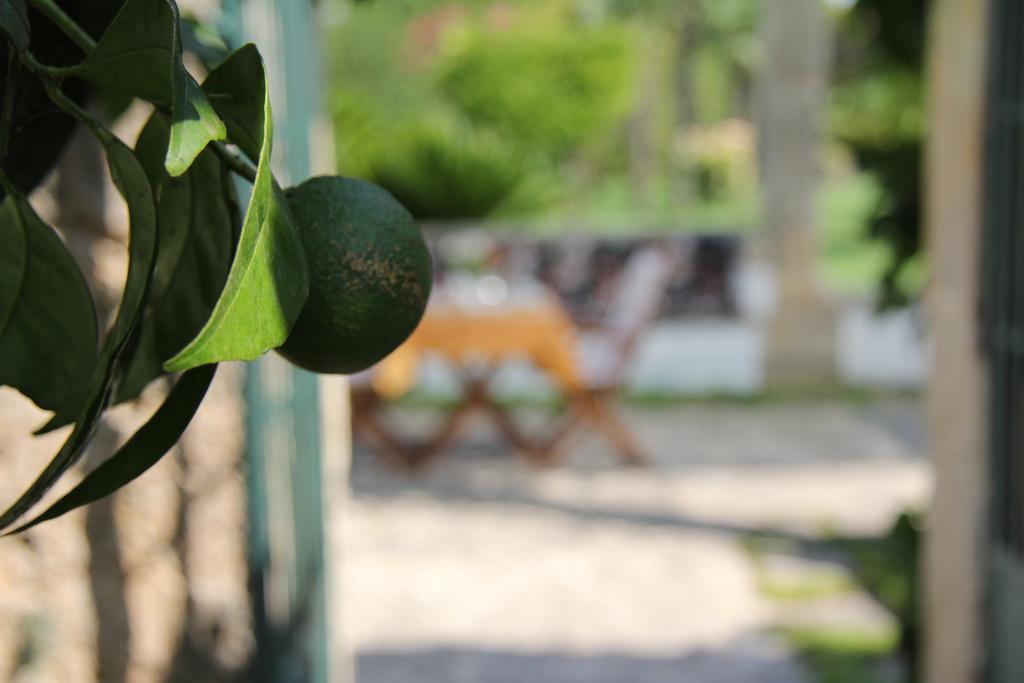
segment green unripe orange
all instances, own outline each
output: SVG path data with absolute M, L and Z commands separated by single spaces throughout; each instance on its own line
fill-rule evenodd
M 319 373 L 349 374 L 366 369 L 393 351 L 414 331 L 424 311 L 432 284 L 432 260 L 419 230 L 409 212 L 385 190 L 369 182 L 337 176 L 323 176 L 310 179 L 285 192 L 305 249 L 310 278 L 310 294 L 285 343 L 277 351 L 295 365 Z

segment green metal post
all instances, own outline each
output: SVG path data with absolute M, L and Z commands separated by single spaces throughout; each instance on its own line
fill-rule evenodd
M 327 683 L 330 677 L 323 513 L 319 394 L 318 378 L 271 355 L 249 364 L 246 378 L 248 491 L 249 497 L 249 563 L 256 645 L 251 679 L 271 683 Z M 274 171 L 283 185 L 301 181 L 311 173 L 310 134 L 319 106 L 317 45 L 313 6 L 309 0 L 226 0 L 222 3 L 223 27 L 234 43 L 255 40 L 267 64 L 275 122 Z

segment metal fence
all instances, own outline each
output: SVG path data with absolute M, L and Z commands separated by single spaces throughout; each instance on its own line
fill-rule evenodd
M 983 317 L 985 349 L 989 364 L 989 434 L 990 510 L 988 611 L 988 680 L 1000 683 L 1015 683 L 1024 680 L 1024 658 L 1019 651 L 1019 635 L 1024 632 L 1024 62 L 1024 5 L 1017 0 L 991 0 L 989 74 L 987 98 L 983 286 Z

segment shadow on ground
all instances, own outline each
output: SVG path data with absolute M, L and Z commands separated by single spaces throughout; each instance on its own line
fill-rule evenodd
M 402 650 L 375 650 L 361 653 L 357 660 L 359 683 L 418 683 L 422 681 L 441 681 L 448 683 L 804 683 L 806 675 L 787 653 L 768 639 L 751 638 L 726 651 L 694 651 L 681 656 L 645 656 L 632 653 L 601 652 L 590 654 L 572 654 L 560 652 L 522 652 L 499 650 L 448 648 L 433 648 Z

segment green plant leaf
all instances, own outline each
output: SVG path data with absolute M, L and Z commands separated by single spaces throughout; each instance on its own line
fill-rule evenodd
M 0 339 L 2 339 L 5 328 L 18 303 L 27 265 L 27 240 L 23 224 L 16 205 L 16 199 L 12 197 L 0 203 L 0 240 L 6 247 L 0 251 L 0 301 Z
M 266 142 L 268 156 L 271 139 L 265 132 L 272 129 L 272 120 L 265 68 L 257 48 L 251 43 L 243 46 L 234 52 L 217 68 L 210 72 L 202 87 L 217 112 L 226 123 L 229 140 L 236 145 L 255 163 L 259 163 Z
M 96 361 L 97 323 L 93 303 L 85 279 L 60 239 L 52 229 L 43 222 L 24 198 L 11 194 L 0 206 L 0 299 L 0 385 L 13 386 L 43 409 L 52 410 L 61 405 L 84 381 Z
M 4 0 L 0 6 L 0 31 L 7 35 L 12 44 L 19 52 L 23 52 L 29 48 L 30 26 L 26 6 L 23 0 Z
M 160 407 L 146 423 L 112 456 L 84 478 L 77 486 L 39 515 L 10 534 L 20 533 L 40 523 L 60 516 L 69 511 L 109 495 L 137 478 L 159 461 L 178 441 L 198 409 L 214 376 L 217 366 L 209 365 L 186 372 L 177 381 Z
M 273 126 L 265 70 L 255 46 L 246 45 L 235 52 L 207 77 L 204 87 L 212 103 L 227 125 L 229 139 L 258 161 L 257 173 L 235 256 L 223 291 L 209 319 L 194 340 L 165 364 L 165 370 L 178 371 L 209 363 L 231 360 L 251 360 L 282 344 L 306 300 L 309 284 L 304 252 L 284 196 L 274 180 L 270 168 Z
M 99 355 L 99 359 L 81 391 L 77 392 L 39 432 L 45 432 L 74 421 L 74 428 L 58 452 L 27 490 L 0 515 L 0 529 L 6 528 L 27 512 L 82 455 L 111 396 L 114 382 L 127 356 L 125 350 L 140 319 L 152 276 L 156 253 L 157 233 L 153 194 L 144 170 L 130 149 L 107 130 L 88 121 L 104 148 L 113 181 L 128 205 L 130 224 L 129 262 L 125 285 L 117 314 Z
M 82 63 L 77 71 L 78 75 L 98 86 L 144 99 L 162 107 L 169 108 L 173 119 L 164 163 L 169 174 L 176 176 L 184 172 L 210 141 L 225 139 L 225 126 L 198 85 L 185 68 L 182 59 L 179 10 L 173 0 L 127 0 L 94 49 Z
M 128 207 L 130 224 L 129 267 L 117 315 L 100 351 L 99 361 L 85 386 L 60 408 L 50 421 L 40 429 L 40 433 L 47 432 L 75 421 L 96 395 L 106 390 L 113 380 L 113 375 L 121 372 L 122 350 L 139 323 L 152 279 L 157 249 L 157 232 L 156 215 L 152 190 L 144 170 L 130 149 L 105 129 L 95 129 L 106 154 L 112 178 Z
M 116 403 L 136 397 L 151 380 L 163 374 L 163 363 L 195 336 L 209 317 L 224 286 L 233 253 L 237 219 L 224 195 L 233 191 L 232 180 L 216 156 L 209 150 L 202 152 L 186 173 L 176 178 L 168 177 L 158 160 L 163 158 L 169 124 L 162 114 L 155 112 L 140 135 L 135 151 L 157 194 L 157 222 L 159 229 L 159 248 L 149 299 L 149 309 L 141 324 L 132 359 L 118 388 Z

